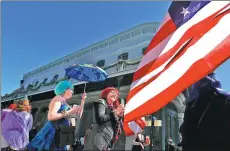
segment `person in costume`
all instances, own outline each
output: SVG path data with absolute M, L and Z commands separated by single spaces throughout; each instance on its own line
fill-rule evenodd
M 31 130 L 33 122 L 33 118 L 30 112 L 31 111 L 31 107 L 28 99 L 23 99 L 16 102 L 18 103 L 15 104 L 11 104 L 9 108 L 7 109 L 3 109 L 1 112 L 1 125 L 2 123 L 1 130 L 1 135 L 2 143 L 1 148 L 4 148 L 1 150 L 9 150 L 7 149 L 14 150 L 21 150 L 25 149 L 25 148 L 29 142 L 29 131 Z
M 49 105 L 48 118 L 48 120 L 41 130 L 38 133 L 32 140 L 27 147 L 28 150 L 67 150 L 67 146 L 59 147 L 58 149 L 58 144 L 55 143 L 55 134 L 56 130 L 53 124 L 54 121 L 57 125 L 63 125 L 70 126 L 70 120 L 69 120 L 71 116 L 76 116 L 76 114 L 80 114 L 81 112 L 82 106 L 75 106 L 71 108 L 70 107 L 67 103 L 68 99 L 72 98 L 72 94 L 74 93 L 74 88 L 71 82 L 67 81 L 61 81 L 56 86 L 54 91 L 56 95 L 51 101 Z M 85 101 L 86 97 L 86 93 L 85 92 L 82 96 L 82 100 L 80 101 Z
M 94 116 L 92 125 L 92 129 L 87 135 L 85 139 L 84 149 L 82 150 L 98 150 L 102 151 L 109 150 L 113 150 L 114 146 L 114 145 L 118 139 L 118 138 L 121 133 L 122 122 L 122 118 L 124 113 L 124 107 L 119 103 L 118 99 L 119 93 L 117 89 L 112 87 L 107 87 L 109 88 L 104 89 L 101 93 L 100 99 L 94 102 Z

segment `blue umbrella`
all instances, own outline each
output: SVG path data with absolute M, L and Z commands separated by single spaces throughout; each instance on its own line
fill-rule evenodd
M 103 81 L 107 79 L 108 75 L 104 70 L 96 66 L 94 66 L 89 64 L 85 64 L 81 65 L 77 64 L 76 65 L 72 65 L 71 67 L 65 69 L 66 71 L 66 75 L 70 77 L 71 78 L 75 79 L 79 81 L 92 82 L 98 82 Z M 84 91 L 85 93 L 85 89 L 84 87 Z M 86 83 L 85 86 L 86 88 Z

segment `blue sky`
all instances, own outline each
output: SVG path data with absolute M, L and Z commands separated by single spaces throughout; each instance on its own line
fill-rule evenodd
M 2 2 L 2 83 L 1 94 L 9 93 L 18 88 L 23 75 L 28 72 L 35 69 L 63 56 L 73 52 L 118 33 L 143 23 L 155 21 L 162 21 L 163 18 L 170 3 L 168 2 Z M 230 61 L 228 61 L 217 70 L 217 76 L 221 81 L 225 89 L 230 90 L 229 80 L 227 74 L 227 70 L 230 66 Z

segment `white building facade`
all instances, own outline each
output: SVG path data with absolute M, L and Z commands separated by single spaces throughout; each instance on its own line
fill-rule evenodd
M 84 132 L 91 122 L 92 108 L 92 102 L 98 98 L 100 93 L 100 90 L 107 86 L 114 86 L 119 88 L 121 94 L 120 96 L 123 101 L 127 97 L 133 74 L 137 68 L 143 54 L 149 43 L 159 27 L 159 23 L 152 22 L 139 25 L 128 30 L 111 37 L 70 54 L 32 71 L 25 74 L 21 83 L 21 87 L 13 92 L 2 97 L 2 103 L 8 104 L 7 102 L 19 99 L 19 98 L 27 96 L 31 101 L 33 108 L 34 122 L 34 126 L 41 128 L 41 127 L 46 119 L 49 101 L 54 96 L 53 89 L 58 82 L 67 78 L 65 75 L 65 69 L 74 64 L 91 64 L 96 65 L 104 69 L 109 75 L 108 80 L 97 84 L 89 83 L 86 90 L 88 96 L 81 122 L 79 124 L 79 133 Z M 164 150 L 165 141 L 169 136 L 177 143 L 179 143 L 179 135 L 178 130 L 183 118 L 185 97 L 182 93 L 164 108 L 158 112 L 153 116 L 163 121 L 162 127 L 156 127 L 150 126 L 145 129 L 151 137 L 152 145 L 146 148 L 146 150 Z M 80 104 L 80 95 L 82 95 L 84 83 L 71 79 L 75 86 L 75 93 L 76 93 L 70 101 L 70 104 Z M 116 149 L 129 150 L 133 139 L 132 137 L 127 138 L 123 136 Z

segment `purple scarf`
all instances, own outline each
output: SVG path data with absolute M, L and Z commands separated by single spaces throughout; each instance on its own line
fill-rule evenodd
M 110 148 L 113 148 L 114 144 L 116 143 L 118 139 L 120 134 L 121 134 L 121 131 L 122 119 L 121 120 L 120 116 L 116 122 L 115 129 L 114 130 L 114 134 L 113 138 L 111 142 Z M 113 112 L 115 109 L 113 106 L 109 105 L 108 106 Z

